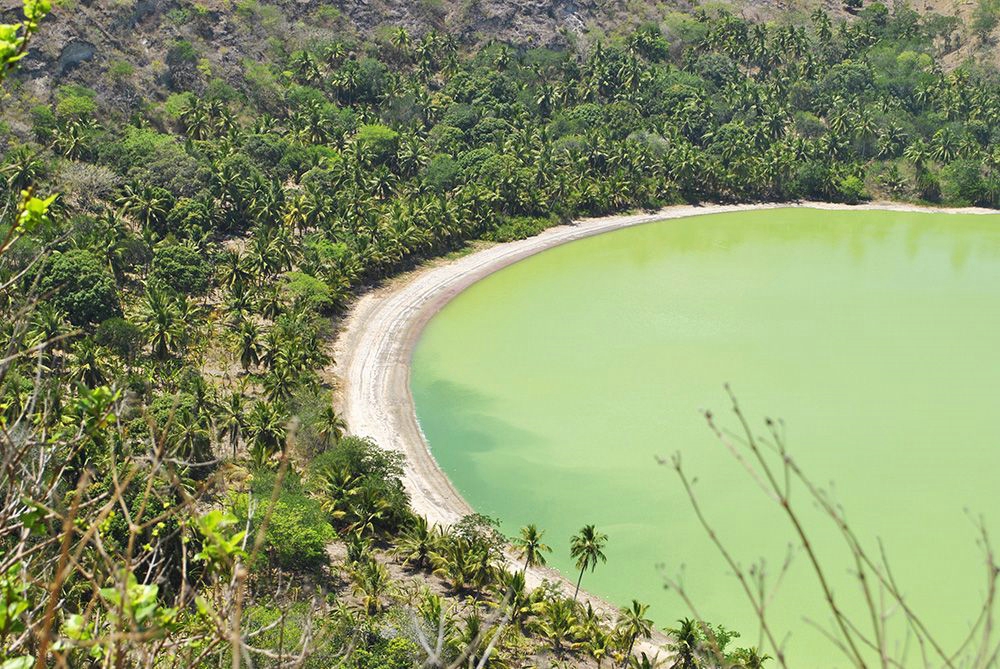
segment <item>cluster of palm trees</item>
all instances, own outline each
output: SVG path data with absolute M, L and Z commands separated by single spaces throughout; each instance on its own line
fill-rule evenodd
M 553 551 L 544 541 L 544 532 L 532 524 L 522 528 L 511 543 L 521 569 L 508 566 L 496 540 L 487 533 L 470 534 L 431 526 L 423 517 L 415 517 L 410 525 L 397 539 L 393 553 L 409 568 L 433 573 L 444 580 L 455 593 L 473 596 L 476 601 L 492 597 L 495 602 L 503 601 L 510 611 L 510 619 L 515 630 L 537 635 L 546 641 L 558 656 L 581 652 L 593 657 L 599 665 L 609 658 L 628 665 L 636 640 L 651 638 L 654 623 L 646 617 L 648 606 L 634 600 L 611 618 L 599 614 L 590 603 L 582 604 L 577 599 L 578 589 L 571 598 L 551 584 L 528 592 L 525 583 L 525 571 L 546 564 L 546 556 Z M 588 524 L 571 541 L 571 554 L 582 569 L 590 569 L 604 559 L 603 548 L 607 537 Z

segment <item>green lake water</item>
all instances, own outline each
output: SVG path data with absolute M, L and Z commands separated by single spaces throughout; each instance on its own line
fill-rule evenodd
M 437 461 L 474 508 L 499 519 L 508 536 L 530 521 L 545 529 L 553 565 L 573 579 L 568 538 L 587 522 L 608 534 L 607 564 L 584 576 L 584 587 L 620 605 L 635 597 L 649 604 L 659 627 L 691 614 L 674 592 L 664 589 L 662 572 L 680 574 L 704 618 L 740 631 L 743 645 L 757 644 L 758 628 L 739 586 L 699 525 L 675 473 L 655 459 L 680 452 L 710 520 L 744 566 L 763 556 L 774 574 L 794 539 L 786 520 L 710 432 L 699 409 L 713 409 L 724 426 L 735 427 L 723 387 L 730 383 L 757 429 L 764 430 L 764 417 L 782 418 L 791 454 L 819 485 L 832 489 L 867 547 L 876 553 L 881 538 L 908 601 L 947 644 L 955 644 L 967 630 L 984 592 L 985 568 L 969 513 L 982 514 L 996 537 L 1000 533 L 1000 217 L 790 208 L 692 217 L 638 226 L 557 247 L 501 271 L 463 292 L 429 323 L 414 353 L 411 382 L 418 418 Z M 803 618 L 831 627 L 805 555 L 799 550 L 772 606 L 771 624 L 790 634 L 786 650 L 793 666 L 847 666 L 847 662 Z M 850 611 L 859 612 L 859 592 L 836 529 L 823 521 L 799 488 L 792 499 L 801 501 L 840 602 Z

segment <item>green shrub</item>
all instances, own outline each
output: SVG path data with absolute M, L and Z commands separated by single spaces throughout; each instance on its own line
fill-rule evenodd
M 57 118 L 64 120 L 86 119 L 91 117 L 97 112 L 97 104 L 92 96 L 76 94 L 65 94 L 59 96 L 55 111 Z
M 439 154 L 430 161 L 424 171 L 424 181 L 428 188 L 440 192 L 444 192 L 449 190 L 456 185 L 460 172 L 459 164 L 449 155 L 445 154 Z
M 838 193 L 840 198 L 845 202 L 853 204 L 857 203 L 866 198 L 864 183 L 858 176 L 850 175 L 841 179 L 838 183 Z
M 251 521 L 251 536 L 255 535 L 257 530 L 266 518 L 267 524 L 264 537 L 263 556 L 265 562 L 256 564 L 307 572 L 321 569 L 329 563 L 326 547 L 336 536 L 319 502 L 305 493 L 296 474 L 288 473 L 276 498 L 272 504 L 276 478 L 272 473 L 255 474 L 249 495 L 236 495 L 231 502 L 232 509 L 242 525 L 247 522 L 250 499 L 254 501 L 256 507 Z
M 164 110 L 167 116 L 176 121 L 186 109 L 190 107 L 196 97 L 191 92 L 182 92 L 169 95 L 164 103 Z
M 47 105 L 37 105 L 31 109 L 32 131 L 37 140 L 44 143 L 51 141 L 54 132 L 57 126 L 57 120 L 54 111 Z
M 115 60 L 109 64 L 107 72 L 112 81 L 119 82 L 125 81 L 134 74 L 135 68 L 132 64 L 127 61 L 121 60 Z
M 979 161 L 969 160 L 959 160 L 951 163 L 941 170 L 940 179 L 941 177 L 940 188 L 945 202 L 957 206 L 966 206 L 979 203 L 983 200 L 983 190 L 982 169 Z
M 428 143 L 434 151 L 445 153 L 457 153 L 461 148 L 464 142 L 464 132 L 459 128 L 443 124 L 437 124 L 432 128 L 428 134 Z
M 334 308 L 334 297 L 333 293 L 327 284 L 313 276 L 304 272 L 292 271 L 285 274 L 281 289 L 282 296 L 289 304 L 302 307 L 309 311 L 325 314 L 329 313 Z
M 478 113 L 472 105 L 463 103 L 453 103 L 445 112 L 441 119 L 443 124 L 459 128 L 463 130 L 468 130 L 474 126 L 478 120 Z
M 83 249 L 73 249 L 53 256 L 43 269 L 40 284 L 43 294 L 50 295 L 54 305 L 66 313 L 72 324 L 80 326 L 98 323 L 122 314 L 114 279 L 106 265 L 90 252 Z
M 142 348 L 143 336 L 141 329 L 136 325 L 120 317 L 115 317 L 103 321 L 97 328 L 94 335 L 95 341 L 99 344 L 106 347 L 115 353 L 127 359 L 134 357 Z
M 198 58 L 198 53 L 193 44 L 186 40 L 177 40 L 167 52 L 166 60 L 167 66 L 175 67 L 184 63 L 192 64 L 197 62 Z
M 196 248 L 185 244 L 164 244 L 157 246 L 154 250 L 150 279 L 158 282 L 181 294 L 202 295 L 209 289 L 212 272 L 211 265 Z
M 546 218 L 537 218 L 521 216 L 507 219 L 484 236 L 488 241 L 503 242 L 508 242 L 526 238 L 536 235 L 551 225 L 551 221 Z
M 980 0 L 973 13 L 972 29 L 981 37 L 985 39 L 996 27 L 1000 18 L 1000 0 Z
M 168 232 L 183 238 L 196 240 L 202 238 L 211 231 L 213 222 L 210 205 L 201 199 L 182 197 L 175 202 L 166 218 L 166 228 L 161 234 Z
M 399 136 L 397 132 L 386 126 L 378 124 L 368 124 L 360 127 L 355 136 L 355 140 L 369 156 L 373 163 L 380 164 L 387 162 L 394 158 L 397 147 Z

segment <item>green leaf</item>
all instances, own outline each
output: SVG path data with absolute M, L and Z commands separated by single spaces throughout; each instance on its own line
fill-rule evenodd
M 44 199 L 40 199 L 31 195 L 29 191 L 22 191 L 23 200 L 17 218 L 18 233 L 29 233 L 42 225 L 49 223 L 48 210 L 50 206 L 58 196 L 57 194 Z
M 9 659 L 0 664 L 0 669 L 30 669 L 34 664 L 34 659 L 30 656 L 22 656 Z

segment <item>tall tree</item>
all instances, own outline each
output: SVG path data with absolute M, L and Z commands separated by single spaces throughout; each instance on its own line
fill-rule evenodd
M 514 545 L 519 553 L 524 559 L 523 573 L 530 567 L 538 565 L 544 565 L 546 561 L 545 554 L 553 552 L 551 548 L 541 541 L 545 530 L 539 530 L 535 524 L 530 524 L 520 529 L 520 535 L 513 540 Z
M 606 563 L 607 559 L 603 551 L 608 539 L 607 535 L 596 530 L 593 524 L 585 526 L 575 535 L 571 539 L 571 555 L 576 561 L 576 567 L 580 572 L 574 594 L 574 602 L 577 598 L 584 573 L 588 569 L 593 571 L 599 562 Z
M 620 631 L 628 641 L 625 662 L 630 657 L 636 640 L 640 637 L 647 639 L 651 637 L 653 626 L 653 621 L 645 617 L 649 606 L 633 599 L 630 605 L 619 610 L 617 626 Z

